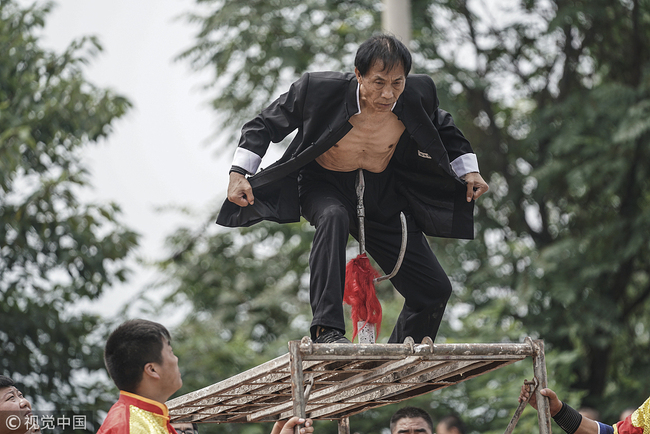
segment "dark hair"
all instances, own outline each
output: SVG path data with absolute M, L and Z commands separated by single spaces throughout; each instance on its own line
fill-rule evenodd
M 167 329 L 160 324 L 151 321 L 140 319 L 126 321 L 114 330 L 109 337 L 105 346 L 104 359 L 107 371 L 118 389 L 133 393 L 142 379 L 144 366 L 148 363 L 162 363 L 163 340 L 171 341 L 171 337 Z
M 4 388 L 8 387 L 15 386 L 15 385 L 14 381 L 10 378 L 6 376 L 2 375 L 0 375 L 0 388 Z
M 444 424 L 448 430 L 454 428 L 456 428 L 460 434 L 466 434 L 466 426 L 458 416 L 454 415 L 449 415 L 441 419 L 440 423 Z
M 433 422 L 430 415 L 424 410 L 420 408 L 416 407 L 405 407 L 400 409 L 391 417 L 390 422 L 390 428 L 391 434 L 394 430 L 395 426 L 399 420 L 406 418 L 421 418 L 425 420 L 433 434 L 433 430 L 434 432 Z
M 375 63 L 379 61 L 383 63 L 384 69 L 388 71 L 401 64 L 404 68 L 405 77 L 410 72 L 412 61 L 411 54 L 405 45 L 394 36 L 385 34 L 381 34 L 372 37 L 362 43 L 358 49 L 355 58 L 355 66 L 359 71 L 361 76 L 365 76 L 368 71 Z

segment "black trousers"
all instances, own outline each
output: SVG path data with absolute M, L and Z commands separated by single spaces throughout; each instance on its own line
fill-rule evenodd
M 365 185 L 364 203 L 366 215 L 365 220 L 366 250 L 386 274 L 391 272 L 397 260 L 402 238 L 399 212 L 406 211 L 408 226 L 408 239 L 406 253 L 399 272 L 390 281 L 406 300 L 389 340 L 390 343 L 401 343 L 409 335 L 419 344 L 426 335 L 434 339 L 438 331 L 446 304 L 451 294 L 451 283 L 429 246 L 424 235 L 409 215 L 406 202 L 396 191 L 391 165 L 380 174 L 364 171 Z M 316 228 L 310 259 L 310 296 L 313 318 L 311 325 L 311 334 L 314 339 L 316 327 L 321 326 L 345 330 L 344 313 L 342 303 L 344 291 L 347 240 L 350 234 L 358 240 L 358 219 L 356 213 L 356 193 L 355 188 L 357 172 L 335 172 L 324 169 L 315 161 L 301 169 L 299 184 L 302 215 Z

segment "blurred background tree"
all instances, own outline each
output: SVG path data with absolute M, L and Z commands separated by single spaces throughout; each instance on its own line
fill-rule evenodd
M 97 299 L 109 285 L 127 278 L 125 258 L 137 246 L 137 235 L 120 222 L 120 209 L 114 204 L 83 203 L 78 197 L 88 185 L 88 175 L 80 159 L 80 149 L 97 142 L 108 135 L 114 122 L 125 114 L 131 105 L 126 99 L 108 90 L 97 88 L 85 80 L 82 71 L 84 65 L 102 49 L 94 38 L 83 38 L 73 42 L 64 53 L 58 54 L 40 48 L 36 31 L 42 27 L 51 5 L 22 7 L 14 0 L 0 0 L 0 345 L 0 372 L 13 378 L 39 410 L 95 411 L 107 409 L 114 400 L 103 366 L 102 350 L 106 325 L 96 316 L 80 311 L 79 302 Z
M 650 62 L 650 4 L 644 0 L 528 0 L 493 3 L 467 0 L 412 0 L 414 72 L 432 75 L 437 84 L 442 107 L 451 112 L 478 154 L 481 170 L 492 190 L 476 204 L 476 241 L 429 240 L 456 287 L 437 342 L 467 342 L 520 341 L 527 335 L 545 339 L 551 384 L 572 406 L 589 405 L 600 410 L 604 420 L 614 422 L 623 408 L 640 404 L 650 393 L 649 312 L 650 219 L 648 165 L 650 158 Z M 183 229 L 169 238 L 174 255 L 160 265 L 177 290 L 169 301 L 189 300 L 195 311 L 178 330 L 192 344 L 178 348 L 188 373 L 183 393 L 216 382 L 285 351 L 285 341 L 306 335 L 310 316 L 306 297 L 310 227 L 305 223 L 286 225 L 261 224 L 241 231 L 215 229 L 212 216 L 209 225 L 198 231 Z M 304 71 L 327 69 L 351 71 L 357 45 L 380 28 L 381 1 L 364 0 L 200 0 L 188 20 L 199 27 L 196 44 L 179 57 L 196 68 L 214 71 L 214 80 L 208 84 L 215 110 L 227 118 L 232 139 L 240 125 L 256 114 Z M 452 411 L 460 414 L 474 432 L 501 432 L 517 404 L 516 395 L 529 367 L 515 366 L 408 403 L 427 407 L 438 418 Z M 391 406 L 351 418 L 353 431 L 380 432 L 395 409 Z M 388 336 L 402 302 L 389 287 L 378 288 L 386 312 L 381 340 Z M 263 432 L 266 427 L 210 426 L 214 431 Z M 535 429 L 531 413 L 522 422 L 522 430 Z M 194 353 L 203 341 L 212 350 Z M 334 423 L 316 429 L 335 432 Z
M 414 72 L 432 75 L 438 86 L 440 100 L 473 144 L 492 191 L 476 203 L 477 241 L 429 240 L 455 286 L 437 342 L 469 342 L 520 341 L 528 335 L 545 339 L 550 383 L 571 405 L 597 407 L 605 421 L 615 421 L 620 409 L 640 404 L 650 393 L 649 376 L 650 217 L 648 176 L 650 115 L 649 76 L 650 5 L 647 0 L 513 0 L 498 3 L 473 0 L 412 0 Z M 108 383 L 102 375 L 101 348 L 105 326 L 94 316 L 69 309 L 78 300 L 94 300 L 112 283 L 126 278 L 124 260 L 137 243 L 137 235 L 120 223 L 118 206 L 82 203 L 78 194 L 89 182 L 78 151 L 109 134 L 111 125 L 129 109 L 128 101 L 83 79 L 82 66 L 101 49 L 94 38 L 80 39 L 61 55 L 40 49 L 35 30 L 41 28 L 50 6 L 22 8 L 14 1 L 0 0 L 0 251 L 0 331 L 2 372 L 21 382 L 28 394 L 58 406 L 107 409 L 115 395 L 105 395 Z M 170 256 L 158 265 L 165 280 L 174 290 L 165 301 L 168 305 L 191 304 L 192 312 L 172 334 L 185 376 L 184 393 L 224 379 L 285 352 L 287 341 L 305 336 L 311 316 L 308 301 L 307 260 L 312 233 L 306 222 L 289 225 L 261 224 L 242 230 L 220 230 L 211 215 L 204 227 L 181 228 L 169 237 Z M 206 86 L 232 145 L 219 150 L 232 153 L 238 128 L 283 91 L 304 71 L 328 69 L 352 72 L 357 45 L 380 28 L 381 0 L 198 0 L 188 20 L 199 28 L 195 45 L 179 57 L 197 70 L 213 70 L 214 79 Z M 452 411 L 460 414 L 473 432 L 501 432 L 514 409 L 522 378 L 531 376 L 529 365 L 519 364 L 405 403 L 427 407 L 437 419 Z M 351 418 L 353 431 L 380 432 L 396 408 L 391 405 Z M 402 302 L 387 282 L 377 288 L 385 309 L 381 340 L 388 337 Z M 212 425 L 205 432 L 269 432 L 266 425 Z M 528 411 L 519 429 L 534 430 L 535 417 Z M 337 425 L 324 422 L 316 426 L 319 431 L 334 432 Z

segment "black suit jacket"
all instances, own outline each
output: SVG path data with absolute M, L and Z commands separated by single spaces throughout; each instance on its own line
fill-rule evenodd
M 297 129 L 297 134 L 278 161 L 249 178 L 255 197 L 254 205 L 241 207 L 225 200 L 216 223 L 230 227 L 244 227 L 266 220 L 284 223 L 299 221 L 300 217 L 297 176 L 299 169 L 329 149 L 353 128 L 348 119 L 358 112 L 356 76 L 351 73 L 319 72 L 305 74 L 284 94 L 243 127 L 239 146 L 263 157 L 271 141 L 278 142 Z M 450 114 L 440 109 L 433 79 L 425 75 L 409 75 L 405 88 L 392 111 L 403 123 L 410 137 L 406 144 L 397 147 L 392 159 L 397 175 L 397 189 L 408 199 L 410 209 L 416 221 L 425 234 L 433 236 L 472 239 L 473 235 L 473 202 L 466 202 L 466 184 L 452 171 L 450 162 L 464 154 L 473 152 L 469 143 L 455 125 Z

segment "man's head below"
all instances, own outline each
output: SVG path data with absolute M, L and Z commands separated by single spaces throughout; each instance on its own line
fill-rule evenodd
M 23 397 L 22 393 L 16 388 L 12 379 L 0 374 L 0 434 L 21 434 L 34 430 L 29 425 L 28 418 L 31 414 L 31 405 L 29 401 Z
M 136 319 L 125 322 L 112 332 L 106 343 L 104 357 L 106 368 L 118 389 L 135 394 L 163 403 L 183 385 L 178 365 L 178 358 L 173 354 L 170 335 L 167 329 L 160 324 L 148 320 Z
M 436 427 L 435 434 L 466 434 L 466 429 L 465 425 L 459 417 L 454 415 L 449 415 L 440 420 Z
M 171 424 L 176 431 L 177 434 L 198 434 L 199 432 L 197 423 L 181 422 L 177 422 Z
M 404 407 L 396 412 L 391 418 L 390 423 L 390 428 L 391 434 L 433 434 L 433 423 L 429 414 L 420 408 L 414 407 Z

